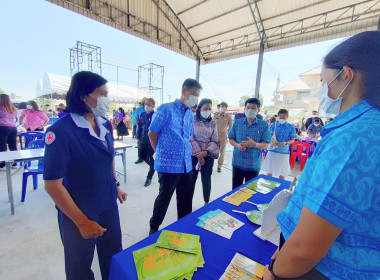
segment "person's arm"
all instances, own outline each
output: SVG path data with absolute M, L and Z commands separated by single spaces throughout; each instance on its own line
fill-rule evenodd
M 233 147 L 237 148 L 241 151 L 245 151 L 246 149 L 246 147 L 236 142 L 235 139 L 229 138 L 229 142 Z
M 158 133 L 154 132 L 150 130 L 148 133 L 149 139 L 152 147 L 155 152 L 156 152 L 156 149 L 158 137 Z
M 115 166 L 115 161 L 113 158 L 112 167 L 114 179 L 117 187 L 118 194 L 118 198 L 120 203 L 123 204 L 124 200 L 125 202 L 127 198 L 127 193 L 122 190 L 120 186 L 120 184 L 117 179 L 117 176 Z
M 303 207 L 299 221 L 293 233 L 287 240 L 277 255 L 277 257 L 273 267 L 273 271 L 276 276 L 286 278 L 294 278 L 299 277 L 307 273 L 315 267 L 327 253 L 342 230 L 314 213 L 307 208 Z M 273 279 L 271 272 L 266 267 L 263 280 Z
M 217 127 L 216 122 L 214 122 L 213 131 L 211 136 L 210 141 L 206 149 L 207 153 L 212 157 L 216 160 L 219 156 L 218 136 L 218 131 Z
M 229 115 L 225 113 L 228 117 L 228 127 L 229 125 L 227 133 L 228 134 L 231 129 L 233 124 L 232 117 Z
M 61 211 L 72 220 L 79 230 L 83 238 L 87 239 L 92 238 L 96 238 L 102 236 L 107 229 L 104 228 L 96 222 L 89 219 L 84 214 L 75 203 L 65 187 L 62 186 L 63 179 L 58 179 L 56 180 L 45 180 L 45 188 L 56 204 Z

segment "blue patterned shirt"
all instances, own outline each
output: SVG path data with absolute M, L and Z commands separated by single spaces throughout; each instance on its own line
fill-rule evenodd
M 154 114 L 152 120 L 149 130 L 159 134 L 156 149 L 155 164 L 155 171 L 166 173 L 184 173 L 186 167 L 186 172 L 190 172 L 192 169 L 192 162 L 191 158 L 192 152 L 189 139 L 193 134 L 194 117 L 192 112 L 177 100 L 173 102 L 161 105 Z
M 303 206 L 332 224 L 342 229 L 341 233 L 335 241 L 326 255 L 315 268 L 332 280 L 343 279 L 361 279 L 365 280 L 374 279 L 380 279 L 380 132 L 380 110 L 370 105 L 368 101 L 363 101 L 350 108 L 326 126 L 322 133 L 323 137 L 317 146 L 312 156 L 307 162 L 299 182 L 286 209 L 277 216 L 282 231 L 286 240 L 291 235 L 297 224 Z
M 292 138 L 297 138 L 297 134 L 294 126 L 291 124 L 287 122 L 283 124 L 277 121 L 276 127 L 276 131 L 275 133 L 277 142 L 284 142 L 288 141 Z M 278 146 L 278 148 L 270 151 L 273 152 L 284 154 L 289 154 L 289 145 L 285 145 L 283 146 Z M 275 126 L 274 122 L 270 127 L 270 133 L 272 136 L 274 129 L 274 124 Z
M 254 122 L 250 125 L 248 125 L 247 118 L 242 118 L 240 119 L 236 119 L 228 135 L 228 138 L 233 139 L 238 143 L 240 143 L 243 141 L 250 140 L 246 137 L 249 137 L 258 143 L 262 142 L 269 143 L 271 142 L 269 128 L 267 122 L 255 118 Z M 232 166 L 243 170 L 252 171 L 259 171 L 261 168 L 261 150 L 252 147 L 248 147 L 244 152 L 235 147 L 233 151 L 233 155 Z

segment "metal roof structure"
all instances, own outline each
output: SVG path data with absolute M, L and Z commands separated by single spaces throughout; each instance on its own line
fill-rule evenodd
M 366 0 L 362 1 L 354 0 L 245 0 L 46 0 L 58 5 L 128 33 L 139 37 L 199 61 L 200 65 L 258 53 L 261 49 L 268 51 L 352 35 L 367 30 L 376 30 L 379 24 L 380 6 L 380 0 Z

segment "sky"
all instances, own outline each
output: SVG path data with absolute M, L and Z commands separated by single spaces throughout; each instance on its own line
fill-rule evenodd
M 130 69 L 119 68 L 119 84 L 137 84 L 138 77 L 137 70 L 138 66 L 153 63 L 164 66 L 164 103 L 180 96 L 181 85 L 186 78 L 195 78 L 196 68 L 196 61 L 134 36 L 97 22 L 43 0 L 19 0 L 17 1 L 0 1 L 0 10 L 2 14 L 0 18 L 0 32 L 1 36 L 0 51 L 0 88 L 8 94 L 14 93 L 25 101 L 36 97 L 36 91 L 37 79 L 42 79 L 45 72 L 70 76 L 70 49 L 79 41 L 101 47 L 103 61 L 107 61 Z M 237 105 L 241 96 L 254 96 L 258 55 L 251 55 L 245 57 L 204 65 L 200 69 L 200 82 L 203 87 L 201 98 L 210 98 L 226 102 L 231 105 Z M 320 65 L 323 58 L 329 50 L 344 39 L 338 39 L 264 53 L 263 68 L 260 91 L 264 98 L 264 105 L 270 105 L 277 82 L 280 75 L 280 85 L 284 86 L 288 80 L 299 79 L 298 75 Z M 117 82 L 116 67 L 103 65 L 103 76 L 112 82 Z

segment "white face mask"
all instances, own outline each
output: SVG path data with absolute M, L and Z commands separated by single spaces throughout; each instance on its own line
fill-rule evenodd
M 33 108 L 31 105 L 27 105 L 26 108 L 30 110 L 34 109 Z
M 93 113 L 96 117 L 104 117 L 109 110 L 110 102 L 109 98 L 104 96 L 101 96 L 95 99 L 97 99 L 97 106 L 94 108 L 93 108 L 85 101 L 84 101 L 91 109 Z M 91 95 L 90 96 L 94 98 L 96 98 Z
M 328 95 L 328 86 L 340 75 L 343 70 L 343 69 L 328 83 L 326 83 L 322 85 L 317 94 L 318 98 L 320 102 L 320 106 L 323 111 L 329 114 L 339 115 L 342 102 L 342 98 L 341 96 L 345 90 L 351 82 L 353 78 L 353 73 L 351 69 L 350 70 L 352 74 L 352 78 L 351 79 L 342 90 L 338 96 L 335 100 L 330 98 Z
M 257 112 L 257 110 L 253 109 L 245 109 L 245 115 L 248 119 L 252 119 L 256 118 Z
M 145 111 L 149 113 L 150 112 L 154 109 L 153 108 L 147 105 L 145 105 Z
M 196 105 L 197 105 L 198 101 L 198 97 L 194 96 L 195 95 L 190 95 L 188 99 L 186 100 L 185 101 L 185 106 L 190 108 Z
M 223 113 L 227 110 L 223 107 L 222 107 L 219 109 L 221 114 L 222 113 Z
M 211 113 L 211 111 L 207 110 L 206 111 L 202 111 L 200 112 L 201 116 L 205 119 L 208 119 L 210 117 Z
M 284 119 L 279 119 L 279 123 L 281 124 L 285 124 L 286 122 L 286 120 Z

